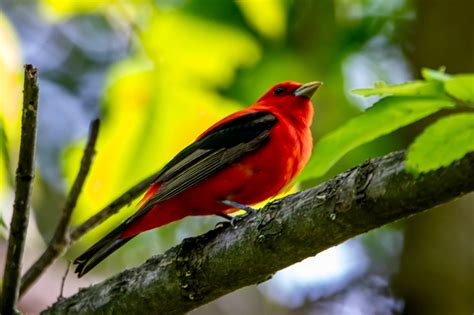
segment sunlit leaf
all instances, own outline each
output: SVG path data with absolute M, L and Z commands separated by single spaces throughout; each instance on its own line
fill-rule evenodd
M 14 181 L 11 172 L 11 168 L 9 152 L 8 140 L 7 138 L 4 123 L 0 116 L 0 175 L 0 188 L 4 183 L 5 179 L 11 187 Z
M 424 173 L 450 164 L 454 161 L 459 159 L 469 152 L 474 151 L 474 113 L 462 113 L 448 116 L 439 120 L 426 128 L 421 135 L 417 137 L 408 150 L 406 166 L 407 170 L 414 174 Z
M 367 97 L 367 96 L 380 95 L 405 96 L 430 96 L 443 95 L 443 85 L 436 81 L 414 81 L 401 84 L 388 85 L 383 82 L 379 82 L 375 83 L 373 88 L 361 89 L 356 89 L 351 92 L 355 93 L 355 94 Z
M 467 105 L 474 106 L 474 74 L 461 74 L 459 75 L 454 75 L 449 79 L 445 83 L 445 88 L 447 93 L 457 99 L 462 101 Z
M 300 179 L 303 180 L 324 175 L 341 157 L 351 150 L 359 146 L 414 122 L 438 111 L 444 108 L 450 108 L 454 106 L 453 101 L 440 99 L 424 97 L 388 97 L 383 99 L 370 108 L 365 112 L 351 120 L 336 130 L 325 136 L 315 144 L 312 159 L 306 168 Z
M 67 0 L 39 0 L 39 9 L 43 16 L 47 19 L 54 21 L 68 18 L 75 15 L 103 13 L 112 18 L 119 20 L 123 23 L 125 21 L 131 21 L 136 20 L 140 12 L 146 12 L 153 2 L 147 0 Z
M 60 17 L 76 14 L 86 13 L 95 11 L 99 9 L 108 3 L 108 0 L 102 1 L 91 1 L 69 0 L 42 0 L 41 2 L 43 11 L 49 14 L 54 14 Z
M 220 86 L 225 87 L 231 83 L 236 68 L 253 65 L 260 57 L 260 50 L 251 36 L 237 29 L 189 15 L 172 12 L 156 12 L 149 27 L 142 35 L 142 41 L 148 55 L 154 62 L 162 77 L 172 84 L 172 80 L 176 78 L 188 80 L 180 89 L 205 89 L 210 86 Z
M 257 1 L 239 0 L 235 2 L 240 8 L 244 16 L 248 22 L 250 24 L 262 35 L 270 39 L 278 39 L 284 36 L 286 29 L 286 10 L 282 0 L 263 0 Z
M 431 69 L 427 68 L 422 68 L 421 73 L 422 76 L 425 80 L 430 81 L 436 81 L 443 82 L 447 80 L 451 77 L 450 75 L 445 73 L 444 69 L 436 70 Z
M 21 94 L 22 89 L 21 66 L 21 55 L 16 35 L 10 23 L 4 15 L 0 11 L 0 103 L 0 122 L 1 126 L 0 135 L 0 191 L 2 191 L 11 180 L 11 169 L 8 170 L 4 169 L 10 165 L 10 157 L 17 156 L 16 152 L 19 146 L 20 124 L 19 126 L 20 116 Z M 8 138 L 8 148 L 7 145 L 7 136 Z

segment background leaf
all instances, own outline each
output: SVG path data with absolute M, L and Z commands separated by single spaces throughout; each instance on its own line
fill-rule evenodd
M 22 72 L 20 48 L 15 31 L 10 21 L 4 15 L 0 9 L 0 109 L 0 202 L 2 193 L 8 190 L 13 183 L 13 170 L 10 166 L 16 164 L 20 135 L 20 111 L 22 84 Z M 4 207 L 0 207 L 0 212 L 3 212 Z
M 304 180 L 314 177 L 318 177 L 323 175 L 343 156 L 351 150 L 361 145 L 432 114 L 444 108 L 450 108 L 455 106 L 451 101 L 435 98 L 407 97 L 388 97 L 383 99 L 370 108 L 364 113 L 354 118 L 333 132 L 325 136 L 316 144 L 313 152 L 312 159 L 299 179 Z
M 281 38 L 285 34 L 286 28 L 286 9 L 282 0 L 267 0 L 265 1 L 236 1 L 236 3 L 239 7 L 248 23 L 254 27 L 262 36 L 273 40 Z
M 463 113 L 448 116 L 439 120 L 435 123 L 426 128 L 424 132 L 418 137 L 410 147 L 407 156 L 407 170 L 415 174 L 426 172 L 451 164 L 454 161 L 463 157 L 466 153 L 474 151 L 474 113 Z
M 0 175 L 0 187 L 4 185 L 3 181 L 7 181 L 8 185 L 12 186 L 14 182 L 13 176 L 11 172 L 11 163 L 9 153 L 8 139 L 6 133 L 4 126 L 3 120 L 0 116 Z

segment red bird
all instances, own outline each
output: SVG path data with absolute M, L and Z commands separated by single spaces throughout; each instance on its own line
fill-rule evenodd
M 258 203 L 278 194 L 303 168 L 310 158 L 312 147 L 312 137 L 310 128 L 313 116 L 313 107 L 310 99 L 316 90 L 321 86 L 322 82 L 311 82 L 303 85 L 295 82 L 284 82 L 274 86 L 253 105 L 230 115 L 216 123 L 198 137 L 196 141 L 177 154 L 157 175 L 156 179 L 142 199 L 139 210 L 80 256 L 73 262 L 78 265 L 75 271 L 80 278 L 113 252 L 140 233 L 192 215 L 217 215 L 230 219 L 228 214 L 240 209 L 251 211 L 249 206 Z

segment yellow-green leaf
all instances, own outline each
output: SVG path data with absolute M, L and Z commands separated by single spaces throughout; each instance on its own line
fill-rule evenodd
M 347 123 L 331 133 L 323 137 L 315 146 L 311 161 L 300 178 L 302 180 L 322 176 L 342 157 L 348 152 L 359 146 L 414 122 L 438 111 L 444 108 L 454 107 L 453 101 L 435 98 L 421 97 L 386 97 L 362 114 L 354 118 Z
M 458 75 L 455 75 L 445 82 L 445 89 L 447 93 L 453 97 L 466 103 L 466 105 L 474 106 L 474 74 L 462 74 Z
M 351 92 L 355 93 L 355 94 L 367 97 L 368 96 L 381 95 L 404 96 L 435 96 L 443 94 L 443 87 L 441 83 L 436 81 L 417 81 L 409 82 L 401 84 L 387 85 L 382 81 L 380 81 L 375 83 L 373 88 L 360 89 L 356 89 Z
M 445 69 L 443 67 L 439 70 L 435 70 L 427 68 L 423 68 L 421 71 L 421 74 L 424 79 L 428 81 L 436 81 L 443 82 L 449 79 L 451 76 L 445 73 Z
M 0 10 L 0 97 L 0 151 L 0 193 L 5 189 L 10 189 L 9 186 L 12 182 L 11 174 L 13 170 L 7 169 L 9 165 L 14 165 L 18 156 L 17 151 L 19 147 L 20 132 L 20 108 L 21 102 L 22 80 L 21 53 L 19 43 L 13 27 L 7 17 Z M 14 158 L 10 163 L 10 157 Z
M 248 1 L 236 1 L 244 16 L 250 25 L 254 27 L 260 34 L 270 39 L 279 39 L 285 34 L 286 28 L 286 9 L 282 0 Z
M 408 151 L 406 169 L 416 175 L 417 174 L 427 172 L 450 164 L 454 161 L 459 159 L 469 152 L 474 151 L 474 113 L 462 113 L 449 116 L 441 119 L 426 128 L 422 134 L 415 139 Z

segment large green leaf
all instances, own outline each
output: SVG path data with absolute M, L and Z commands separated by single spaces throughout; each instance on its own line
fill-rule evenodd
M 467 105 L 474 106 L 474 74 L 461 74 L 459 75 L 455 75 L 453 76 L 445 82 L 445 89 L 448 94 L 457 99 L 463 102 Z
M 315 146 L 312 159 L 301 176 L 301 180 L 322 176 L 343 156 L 352 149 L 414 122 L 442 109 L 454 107 L 453 101 L 430 97 L 388 97 L 381 100 L 362 114 L 354 118 L 344 125 L 321 139 Z
M 443 94 L 443 87 L 442 83 L 435 81 L 417 81 L 409 82 L 401 84 L 389 85 L 382 81 L 380 81 L 375 83 L 373 88 L 360 89 L 356 89 L 351 92 L 363 96 L 385 95 L 400 96 L 437 96 Z
M 413 142 L 408 151 L 407 158 L 407 170 L 416 175 L 417 174 L 430 171 L 450 164 L 454 161 L 463 157 L 466 153 L 474 151 L 474 113 L 460 113 L 443 118 L 426 128 L 422 134 Z

